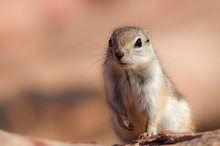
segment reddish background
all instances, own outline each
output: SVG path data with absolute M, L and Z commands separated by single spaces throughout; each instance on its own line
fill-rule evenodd
M 220 20 L 220 1 L 216 0 L 187 0 L 183 1 L 169 0 L 133 0 L 128 1 L 104 0 L 64 0 L 60 1 L 52 0 L 13 0 L 9 1 L 0 1 L 0 128 L 22 134 L 65 141 L 71 141 L 76 139 L 85 140 L 96 140 L 104 144 L 112 144 L 118 142 L 110 127 L 108 116 L 108 111 L 105 101 L 102 82 L 102 71 L 101 66 L 109 36 L 114 28 L 121 26 L 133 25 L 148 28 L 152 36 L 154 45 L 161 59 L 162 65 L 177 87 L 188 99 L 194 110 L 194 115 L 197 122 L 198 131 L 220 128 L 220 89 Z

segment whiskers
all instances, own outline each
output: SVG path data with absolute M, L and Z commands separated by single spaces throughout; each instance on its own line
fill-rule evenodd
M 101 64 L 103 64 L 105 62 L 106 58 L 106 53 L 102 53 L 104 54 L 94 54 L 89 57 L 94 57 L 99 58 L 89 66 L 89 69 L 93 68 L 94 66 L 100 63 Z
M 88 71 L 87 72 L 92 69 L 93 71 L 96 66 L 97 68 L 97 65 L 109 64 L 110 63 L 114 60 L 113 59 L 112 53 L 107 51 L 107 52 L 95 54 L 89 55 L 89 57 L 92 57 L 99 58 L 88 67 Z
M 108 64 L 112 63 L 113 59 L 113 57 L 111 53 L 107 53 L 106 56 L 104 64 Z

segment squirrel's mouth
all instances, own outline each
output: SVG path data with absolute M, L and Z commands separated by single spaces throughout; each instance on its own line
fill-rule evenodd
M 130 64 L 128 62 L 122 59 L 117 59 L 117 61 L 116 61 L 118 65 L 124 67 L 124 66 L 128 66 Z
M 120 67 L 125 67 L 129 66 L 129 63 L 127 63 L 119 61 L 118 63 Z
M 124 66 L 125 65 L 129 65 L 126 63 L 119 62 L 119 64 Z

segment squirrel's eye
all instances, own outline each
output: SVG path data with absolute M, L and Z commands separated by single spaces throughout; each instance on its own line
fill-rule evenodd
M 112 39 L 109 39 L 108 45 L 110 46 L 108 47 L 112 47 L 113 46 L 112 41 Z
M 134 46 L 137 47 L 142 47 L 142 42 L 141 38 L 138 38 L 136 41 Z

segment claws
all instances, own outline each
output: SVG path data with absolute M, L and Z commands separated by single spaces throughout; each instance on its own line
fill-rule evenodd
M 157 134 L 155 130 L 151 131 L 149 131 L 144 133 L 139 136 L 139 139 L 143 139 L 151 137 Z
M 148 133 L 146 132 L 142 134 L 139 136 L 140 141 L 142 139 L 144 139 L 150 137 Z
M 123 129 L 125 129 L 129 131 L 133 131 L 134 129 L 134 127 L 131 122 L 126 119 L 124 119 L 118 118 L 118 121 L 120 125 Z
M 130 131 L 133 131 L 134 130 L 134 126 L 127 120 L 125 120 L 123 121 L 126 128 L 124 128 Z

